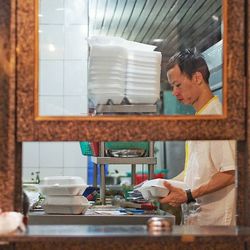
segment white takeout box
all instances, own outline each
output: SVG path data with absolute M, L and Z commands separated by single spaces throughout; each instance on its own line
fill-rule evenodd
M 47 214 L 82 214 L 86 212 L 86 211 L 90 206 L 90 205 L 86 197 L 82 196 L 46 196 L 46 197 L 42 205 L 44 209 Z
M 44 178 L 39 186 L 40 191 L 46 196 L 49 195 L 82 195 L 85 190 L 87 187 L 87 185 L 82 178 L 75 176 L 53 176 L 51 177 L 46 177 Z
M 85 182 L 81 177 L 75 176 L 50 176 L 48 177 L 44 177 L 44 178 L 41 182 L 42 184 L 47 185 L 80 185 L 85 184 Z
M 78 185 L 60 185 L 56 184 L 54 185 L 40 185 L 39 188 L 40 190 L 45 196 L 50 195 L 82 195 L 85 190 L 87 187 L 87 185 L 86 184 Z
M 43 207 L 45 211 L 45 213 L 50 214 L 84 214 L 90 206 L 89 204 L 79 205 L 52 205 L 44 204 Z
M 175 187 L 181 188 L 183 189 L 187 189 L 187 187 L 184 182 L 172 180 L 160 179 L 152 179 L 154 180 L 149 180 L 144 182 L 141 187 L 136 188 L 136 190 L 140 191 L 144 199 L 148 200 L 153 199 L 164 197 L 167 195 L 168 195 L 169 191 L 164 185 L 165 180 Z
M 159 95 L 155 94 L 149 95 L 150 94 L 146 95 L 132 94 L 131 94 L 127 92 L 126 95 L 127 99 L 131 102 L 129 103 L 137 103 L 152 104 L 157 103 L 155 102 L 159 99 Z
M 60 196 L 54 195 L 53 196 L 49 195 L 45 197 L 44 204 L 49 205 L 81 205 L 85 205 L 89 204 L 88 199 L 85 197 L 81 195 L 77 196 L 72 196 L 64 195 Z

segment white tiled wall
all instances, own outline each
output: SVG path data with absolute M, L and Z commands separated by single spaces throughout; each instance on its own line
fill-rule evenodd
M 87 115 L 88 111 L 87 100 L 87 69 L 88 47 L 86 39 L 88 35 L 88 19 L 87 0 L 40 0 L 39 3 L 39 88 L 39 109 L 40 115 L 77 115 L 75 116 Z
M 86 115 L 88 110 L 87 89 L 87 66 L 88 48 L 86 38 L 88 35 L 88 23 L 87 0 L 39 0 L 39 7 L 39 99 L 40 115 Z M 82 176 L 87 182 L 87 157 L 82 156 L 79 144 L 79 142 L 25 142 L 23 145 L 23 181 L 31 181 L 35 179 L 36 172 L 40 172 L 40 177 L 56 175 L 71 175 Z M 117 169 L 122 176 L 131 171 L 131 165 L 109 165 L 109 172 L 112 173 Z M 137 172 L 147 168 L 138 164 Z
M 87 91 L 87 66 L 88 48 L 86 38 L 88 34 L 88 23 L 87 0 L 39 0 L 39 7 L 39 99 L 40 115 L 86 115 L 88 110 Z M 40 172 L 40 179 L 46 176 L 59 175 L 75 175 L 83 177 L 87 181 L 87 157 L 82 156 L 80 148 L 79 142 L 25 142 L 23 145 L 23 181 L 30 181 L 34 180 L 36 176 L 36 172 Z
M 46 176 L 60 175 L 81 176 L 87 183 L 87 157 L 82 155 L 80 147 L 79 142 L 24 142 L 23 145 L 23 181 L 27 182 L 34 181 L 36 176 L 36 172 L 39 172 L 40 179 Z

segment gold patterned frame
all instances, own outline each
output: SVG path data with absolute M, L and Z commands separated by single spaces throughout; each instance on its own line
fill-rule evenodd
M 151 116 L 118 116 L 74 117 L 66 116 L 62 117 L 54 116 L 38 116 L 38 105 L 38 42 L 37 0 L 24 0 L 17 3 L 17 53 L 18 107 L 18 131 L 17 135 L 18 141 L 65 141 L 69 140 L 74 141 L 82 140 L 97 141 L 109 141 L 150 140 L 154 141 L 163 140 L 208 139 L 230 139 L 243 140 L 245 137 L 245 128 L 244 119 L 246 102 L 244 93 L 245 89 L 245 82 L 244 39 L 244 4 L 236 0 L 229 1 L 223 0 L 223 19 L 224 25 L 223 48 L 223 91 L 224 101 L 223 105 L 224 109 L 223 115 L 219 116 L 182 116 L 178 115 L 170 116 L 163 115 Z

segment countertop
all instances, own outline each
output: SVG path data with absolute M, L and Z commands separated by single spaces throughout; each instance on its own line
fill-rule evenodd
M 0 236 L 0 240 L 3 239 L 8 239 L 15 240 L 28 238 L 30 239 L 35 238 L 33 237 L 42 239 L 63 237 L 64 238 L 75 238 L 79 237 L 83 238 L 116 237 L 126 237 L 130 238 L 139 237 L 183 237 L 187 236 L 200 237 L 219 237 L 224 236 L 231 237 L 246 236 L 250 235 L 250 227 L 237 227 L 215 226 L 194 226 L 190 225 L 184 226 L 173 226 L 172 231 L 148 232 L 146 226 L 142 225 L 100 225 L 96 226 L 92 225 L 28 225 L 26 232 L 19 232 L 10 235 Z
M 225 249 L 245 250 L 250 238 L 250 228 L 242 227 L 234 227 L 212 226 L 205 227 L 193 226 L 173 226 L 172 231 L 158 232 L 148 232 L 146 226 L 142 225 L 86 225 L 29 225 L 26 233 L 17 233 L 10 235 L 0 236 L 0 248 L 5 244 L 7 250 L 11 249 L 20 250 L 47 250 L 51 249 L 55 250 L 70 249 L 91 249 L 95 250 L 100 249 L 105 249 L 109 250 L 118 249 L 132 249 L 136 250 L 141 249 L 149 249 L 151 250 L 162 249 Z
M 132 249 L 136 250 L 141 249 L 149 249 L 151 250 L 162 249 L 227 249 L 244 250 L 250 240 L 250 227 L 203 226 L 191 226 L 193 225 L 180 226 L 174 225 L 170 231 L 148 231 L 146 226 L 147 216 L 129 215 L 118 216 L 110 215 L 47 215 L 42 212 L 31 213 L 29 219 L 30 224 L 28 226 L 26 232 L 18 232 L 8 235 L 0 236 L 0 250 L 4 244 L 6 250 L 44 250 L 83 249 L 94 249 L 92 250 L 105 249 L 109 250 L 118 249 Z M 166 214 L 171 218 L 174 216 Z
M 166 218 L 174 224 L 175 224 L 175 216 L 167 212 L 161 215 L 149 214 L 135 214 L 129 215 L 125 214 L 121 214 L 115 213 L 118 211 L 108 211 L 104 210 L 102 211 L 94 210 L 89 213 L 84 214 L 80 215 L 75 215 L 45 214 L 43 211 L 39 212 L 33 212 L 29 213 L 29 224 L 32 225 L 91 225 L 146 225 L 149 218 L 154 217 L 152 216 L 162 217 Z

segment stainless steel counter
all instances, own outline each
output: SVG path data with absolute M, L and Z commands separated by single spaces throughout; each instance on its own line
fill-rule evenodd
M 32 225 L 146 225 L 148 219 L 156 215 L 151 214 L 135 215 L 101 215 L 103 214 L 95 215 L 94 214 L 88 215 L 50 215 L 43 212 L 31 212 L 29 215 L 29 224 Z M 160 216 L 166 218 L 174 224 L 175 224 L 175 216 L 166 212 L 165 211 L 164 215 Z
M 136 238 L 139 237 L 174 237 L 214 237 L 212 238 L 225 237 L 250 236 L 250 228 L 244 227 L 237 227 L 215 226 L 190 226 L 192 225 L 184 226 L 173 226 L 172 230 L 168 231 L 148 232 L 146 225 L 100 225 L 96 226 L 92 225 L 29 225 L 25 233 L 18 233 L 5 236 L 0 236 L 0 240 L 4 238 L 13 238 L 17 239 L 21 237 L 32 237 L 36 236 L 40 238 L 40 239 L 48 237 L 70 237 L 68 238 L 77 237 L 89 238 L 96 237 L 115 237 L 113 236 L 122 237 Z

